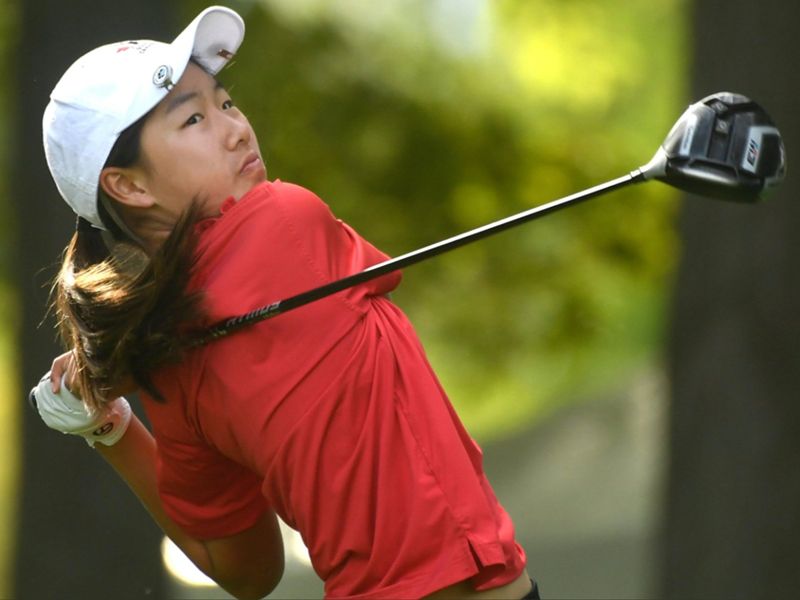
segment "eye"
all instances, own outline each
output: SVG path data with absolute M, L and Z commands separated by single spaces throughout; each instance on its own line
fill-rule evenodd
M 203 116 L 199 113 L 195 113 L 185 121 L 184 126 L 188 126 L 196 124 L 200 122 L 203 118 Z
M 231 99 L 226 99 L 222 104 L 222 108 L 223 110 L 227 110 L 233 107 L 234 105 L 233 100 Z

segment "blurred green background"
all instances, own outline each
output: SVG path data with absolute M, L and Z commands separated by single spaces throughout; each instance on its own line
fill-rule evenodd
M 681 201 L 673 189 L 654 183 L 620 191 L 410 268 L 393 299 L 410 316 L 459 414 L 486 452 L 486 471 L 511 515 L 547 597 L 777 597 L 797 587 L 800 529 L 800 409 L 796 408 L 800 354 L 800 297 L 797 190 L 785 184 L 774 200 L 757 208 Z M 688 101 L 725 88 L 750 94 L 766 103 L 781 124 L 790 157 L 797 137 L 796 78 L 789 59 L 797 54 L 799 7 L 790 0 L 763 1 L 665 0 L 231 0 L 248 26 L 244 46 L 221 79 L 255 126 L 271 178 L 299 183 L 318 193 L 338 215 L 383 250 L 394 256 L 625 174 L 648 161 Z M 0 318 L 0 395 L 0 489 L 0 599 L 18 593 L 39 599 L 48 589 L 88 589 L 80 597 L 169 597 L 156 547 L 160 539 L 119 481 L 79 444 L 54 436 L 22 409 L 21 396 L 57 350 L 45 316 L 47 283 L 73 223 L 44 170 L 39 123 L 49 89 L 73 58 L 102 42 L 135 37 L 169 40 L 208 3 L 194 0 L 144 1 L 124 6 L 87 0 L 0 0 L 0 82 L 0 112 Z M 320 595 L 292 583 L 314 577 L 290 568 L 280 593 Z M 113 572 L 113 594 L 89 579 Z

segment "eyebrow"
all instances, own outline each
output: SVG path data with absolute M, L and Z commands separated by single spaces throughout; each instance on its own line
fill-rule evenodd
M 199 93 L 195 91 L 191 91 L 179 95 L 170 100 L 167 105 L 164 114 L 167 115 L 185 103 L 198 97 Z M 214 90 L 215 92 L 225 87 L 221 82 L 215 79 L 215 83 Z

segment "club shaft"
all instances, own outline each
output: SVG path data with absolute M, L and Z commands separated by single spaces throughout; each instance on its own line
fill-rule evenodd
M 506 230 L 562 209 L 635 183 L 646 181 L 640 170 L 636 170 L 624 176 L 468 231 L 369 267 L 363 271 L 296 295 L 264 306 L 245 314 L 229 318 L 215 323 L 198 339 L 191 345 L 196 346 L 204 344 L 229 334 L 251 324 L 271 318 L 346 289 L 377 278 L 387 274 Z

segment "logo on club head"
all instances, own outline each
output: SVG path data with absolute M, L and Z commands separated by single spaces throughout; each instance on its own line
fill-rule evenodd
M 748 164 L 754 167 L 758 159 L 759 147 L 758 142 L 754 139 L 750 139 L 748 145 L 746 156 L 746 160 Z
M 697 128 L 698 118 L 696 114 L 690 114 L 685 121 L 685 127 L 678 151 L 679 155 L 686 157 L 690 156 L 693 142 Z

